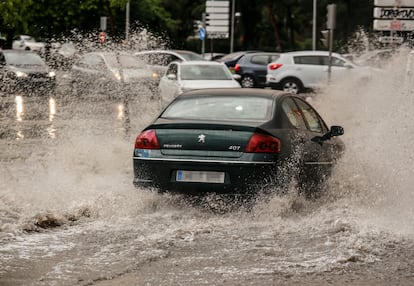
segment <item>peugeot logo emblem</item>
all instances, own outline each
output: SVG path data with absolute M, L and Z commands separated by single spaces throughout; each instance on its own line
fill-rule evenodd
M 205 143 L 206 136 L 204 134 L 200 134 L 199 136 L 198 134 L 198 143 Z

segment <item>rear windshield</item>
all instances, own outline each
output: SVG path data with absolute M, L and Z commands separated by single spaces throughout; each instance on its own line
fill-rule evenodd
M 181 65 L 181 79 L 184 80 L 233 80 L 232 76 L 227 67 L 223 65 L 200 65 L 193 64 L 189 65 Z
M 210 96 L 188 97 L 183 96 L 171 103 L 161 116 L 163 118 L 197 119 L 220 121 L 232 121 L 236 120 L 255 121 L 261 121 L 268 120 L 272 117 L 273 105 L 273 99 L 265 97 L 230 96 Z
M 182 56 L 185 60 L 189 61 L 193 61 L 204 60 L 202 56 L 198 54 L 190 52 L 177 51 L 178 54 Z
M 34 53 L 19 53 L 7 52 L 9 53 L 4 53 L 6 60 L 9 65 L 22 66 L 45 66 L 45 62 L 42 60 L 40 56 Z

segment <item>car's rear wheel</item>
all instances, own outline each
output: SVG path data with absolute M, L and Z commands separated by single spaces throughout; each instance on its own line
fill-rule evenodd
M 241 86 L 244 88 L 253 88 L 255 86 L 255 82 L 254 78 L 250 75 L 243 75 L 241 81 Z
M 291 94 L 296 94 L 300 93 L 303 89 L 303 84 L 298 79 L 294 78 L 285 78 L 281 83 L 281 89 L 286 92 L 293 93 Z

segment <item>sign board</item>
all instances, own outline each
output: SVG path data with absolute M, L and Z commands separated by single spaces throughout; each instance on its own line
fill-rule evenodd
M 229 36 L 230 2 L 227 0 L 218 0 L 214 1 L 206 0 L 206 24 L 207 36 L 210 38 L 228 38 Z
M 373 25 L 374 30 L 385 31 L 414 31 L 414 21 L 410 20 L 383 20 L 375 19 Z
M 229 1 L 227 0 L 207 0 L 206 3 L 206 7 L 229 7 Z
M 389 7 L 414 7 L 414 0 L 375 0 L 374 2 L 374 6 Z
M 102 31 L 106 31 L 107 27 L 107 18 L 106 16 L 102 16 L 100 19 L 100 30 Z
M 199 36 L 200 40 L 204 40 L 206 35 L 206 31 L 205 28 L 201 27 L 199 30 Z
M 229 15 L 226 13 L 217 13 L 219 14 L 215 13 L 217 14 L 210 14 L 206 15 L 206 19 L 213 20 L 229 20 Z
M 375 7 L 374 10 L 374 18 L 381 19 L 401 19 L 414 20 L 414 8 L 394 8 L 390 7 L 384 8 Z
M 219 13 L 223 13 L 228 14 L 230 12 L 229 7 L 212 7 L 206 6 L 206 13 L 211 14 Z
M 379 31 L 395 31 L 410 32 L 414 31 L 414 0 L 374 0 L 374 6 L 373 14 L 374 18 L 373 25 L 373 29 Z
M 227 32 L 209 32 L 208 36 L 210 37 L 208 38 L 217 39 L 224 39 L 229 38 L 229 33 Z
M 378 38 L 378 41 L 385 44 L 402 44 L 404 40 L 404 38 L 402 37 L 395 37 L 387 36 L 383 36 Z

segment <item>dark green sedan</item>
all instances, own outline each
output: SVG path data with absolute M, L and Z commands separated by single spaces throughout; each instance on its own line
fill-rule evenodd
M 333 125 L 329 130 L 323 119 L 310 104 L 301 98 L 288 93 L 274 90 L 235 88 L 237 89 L 205 89 L 184 93 L 172 101 L 153 122 L 138 135 L 135 141 L 133 160 L 135 186 L 153 186 L 160 191 L 177 192 L 190 194 L 221 193 L 250 194 L 258 191 L 283 189 L 293 182 L 308 192 L 318 189 L 323 183 L 344 150 L 344 144 L 337 136 L 344 134 L 343 127 Z

